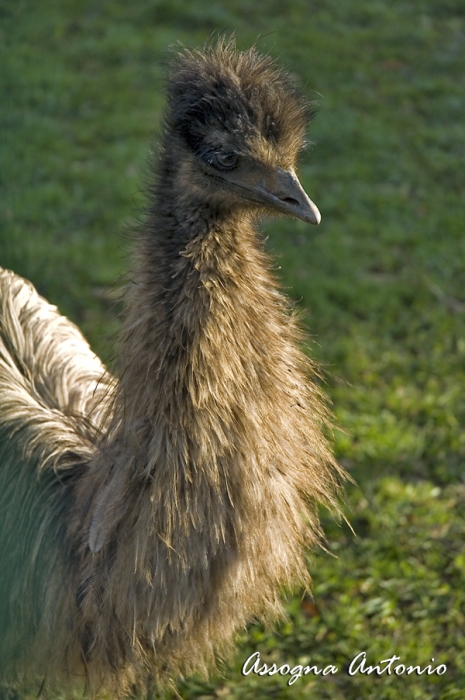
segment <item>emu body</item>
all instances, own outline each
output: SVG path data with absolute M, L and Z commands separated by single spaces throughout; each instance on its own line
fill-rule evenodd
M 317 509 L 319 502 L 335 508 L 342 475 L 323 436 L 328 413 L 313 377 L 315 368 L 298 347 L 302 337 L 287 300 L 278 289 L 253 221 L 265 210 L 291 214 L 318 224 L 319 212 L 298 183 L 294 168 L 307 123 L 307 108 L 283 71 L 253 50 L 238 53 L 230 42 L 214 46 L 177 55 L 169 83 L 165 125 L 146 219 L 140 230 L 127 299 L 115 380 L 95 357 L 76 327 L 38 296 L 30 284 L 6 270 L 0 276 L 0 630 L 0 668 L 4 676 L 26 668 L 63 682 L 85 677 L 92 693 L 102 687 L 125 688 L 133 683 L 203 669 L 228 648 L 237 630 L 253 617 L 273 618 L 281 613 L 280 589 L 309 584 L 304 552 L 321 538 Z

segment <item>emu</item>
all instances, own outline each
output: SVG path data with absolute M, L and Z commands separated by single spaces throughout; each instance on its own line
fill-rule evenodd
M 322 503 L 337 513 L 344 473 L 336 463 L 325 436 L 329 420 L 325 398 L 316 381 L 317 369 L 298 346 L 303 338 L 290 304 L 278 287 L 254 221 L 264 213 L 288 214 L 311 224 L 319 224 L 320 212 L 303 190 L 294 171 L 308 123 L 309 107 L 286 73 L 254 49 L 239 53 L 232 41 L 221 40 L 197 50 L 180 49 L 171 63 L 163 131 L 146 216 L 140 229 L 126 299 L 115 378 L 94 355 L 77 328 L 39 295 L 30 283 L 4 269 L 0 275 L 0 679 L 42 674 L 48 682 L 70 684 L 84 678 L 90 695 L 105 689 L 122 695 L 134 685 L 206 669 L 231 647 L 235 632 L 253 618 L 274 619 L 282 613 L 281 589 L 309 585 L 305 553 L 322 540 L 317 508 Z

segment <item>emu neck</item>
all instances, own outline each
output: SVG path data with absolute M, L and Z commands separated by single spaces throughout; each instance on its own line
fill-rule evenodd
M 182 208 L 166 213 L 160 200 L 141 237 L 123 330 L 119 385 L 115 398 L 114 414 L 107 435 L 107 446 L 101 455 L 107 467 L 98 471 L 105 479 L 95 505 L 90 535 L 91 549 L 98 549 L 126 512 L 129 519 L 125 526 L 125 533 L 150 529 L 154 517 L 170 551 L 176 549 L 181 561 L 187 561 L 187 542 L 207 522 L 205 548 L 216 550 L 237 517 L 242 480 L 252 478 L 256 468 L 261 473 L 289 459 L 289 443 L 294 451 L 301 442 L 303 411 L 296 407 L 307 403 L 305 384 L 298 375 L 303 359 L 295 344 L 295 329 L 267 268 L 267 259 L 248 218 L 211 216 L 211 209 L 201 205 L 189 208 L 189 218 L 180 216 Z M 155 510 L 143 510 L 137 515 L 142 504 L 157 503 Z M 128 498 L 137 500 L 149 492 L 150 498 L 130 505 Z M 102 525 L 103 513 L 112 513 Z M 244 513 L 253 507 L 244 503 Z
M 325 415 L 316 390 L 307 382 L 308 362 L 297 346 L 299 334 L 268 269 L 268 260 L 248 218 L 223 217 L 199 203 L 166 211 L 166 203 L 159 199 L 140 239 L 123 332 L 119 384 L 106 442 L 93 465 L 82 501 L 86 504 L 90 550 L 99 553 L 101 570 L 122 591 L 117 618 L 137 627 L 128 587 L 136 580 L 140 594 L 139 609 L 141 629 L 146 630 L 148 609 L 159 637 L 178 645 L 185 632 L 197 626 L 204 631 L 221 619 L 216 635 L 224 639 L 223 620 L 229 615 L 231 630 L 248 619 L 249 610 L 278 610 L 277 587 L 308 579 L 301 548 L 304 542 L 315 543 L 319 535 L 318 521 L 305 499 L 332 503 L 332 458 L 320 430 Z M 96 560 L 89 558 L 84 580 L 93 579 Z
M 192 411 L 215 412 L 232 411 L 241 391 L 249 391 L 250 383 L 267 360 L 268 326 L 276 333 L 282 311 L 266 267 L 267 260 L 248 217 L 227 215 L 220 211 L 212 214 L 212 207 L 200 200 L 186 201 L 181 198 L 178 206 L 166 212 L 166 200 L 155 201 L 154 211 L 140 242 L 133 288 L 130 293 L 123 343 L 121 389 L 126 414 L 128 418 L 126 437 L 132 442 L 137 431 L 139 445 L 164 424 L 171 432 L 193 429 Z
M 89 539 L 93 552 L 103 545 L 110 532 L 122 527 L 118 538 L 127 536 L 138 561 L 156 561 L 147 549 L 147 542 L 135 534 L 156 528 L 170 560 L 174 551 L 182 568 L 189 562 L 189 543 L 198 548 L 199 568 L 228 539 L 230 551 L 238 545 L 243 524 L 254 512 L 260 521 L 277 481 L 284 500 L 279 507 L 285 520 L 293 519 L 300 532 L 300 497 L 312 487 L 312 496 L 326 502 L 324 481 L 330 476 L 321 465 L 333 462 L 319 428 L 326 418 L 316 390 L 307 381 L 310 365 L 297 346 L 300 335 L 283 297 L 277 290 L 255 230 L 247 218 L 211 216 L 211 209 L 201 205 L 164 211 L 165 201 L 158 201 L 141 237 L 123 331 L 119 385 L 115 397 L 114 413 L 108 429 L 106 448 L 100 453 L 106 467 L 93 470 L 104 478 L 94 506 Z M 306 482 L 301 476 L 317 464 L 318 468 Z M 281 523 L 275 502 L 273 518 Z M 292 514 L 284 515 L 293 502 Z

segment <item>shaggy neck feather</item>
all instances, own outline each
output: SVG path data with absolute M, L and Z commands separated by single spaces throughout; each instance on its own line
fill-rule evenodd
M 298 348 L 299 333 L 268 270 L 268 262 L 248 217 L 212 215 L 212 208 L 191 202 L 174 209 L 176 215 L 164 212 L 164 187 L 140 240 L 123 333 L 120 375 L 112 420 L 103 446 L 90 470 L 87 525 L 92 556 L 88 557 L 88 544 L 83 542 L 81 625 L 88 625 L 105 639 L 111 654 L 122 644 L 120 632 L 113 627 L 98 628 L 103 594 L 97 581 L 104 581 L 121 627 L 130 631 L 123 653 L 133 660 L 135 637 L 161 661 L 178 653 L 185 670 L 194 659 L 191 641 L 194 627 L 204 659 L 213 638 L 220 645 L 253 614 L 276 614 L 280 609 L 278 587 L 309 581 L 302 546 L 317 542 L 320 530 L 314 507 L 317 502 L 333 503 L 334 478 L 332 458 L 320 430 L 325 417 L 318 391 L 306 380 L 310 365 Z M 137 610 L 129 603 L 137 598 Z

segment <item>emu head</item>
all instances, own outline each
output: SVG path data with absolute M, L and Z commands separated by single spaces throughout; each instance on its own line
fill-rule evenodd
M 175 57 L 168 85 L 168 104 L 166 119 L 165 153 L 169 150 L 171 154 L 171 165 L 177 173 L 176 183 L 179 191 L 207 202 L 211 209 L 228 213 L 250 211 L 260 213 L 265 209 L 292 215 L 310 224 L 318 224 L 321 218 L 318 209 L 305 193 L 294 171 L 298 154 L 303 147 L 309 115 L 308 106 L 285 72 L 279 69 L 269 57 L 260 55 L 253 49 L 238 53 L 233 42 L 220 40 L 216 45 L 199 50 L 184 50 Z

